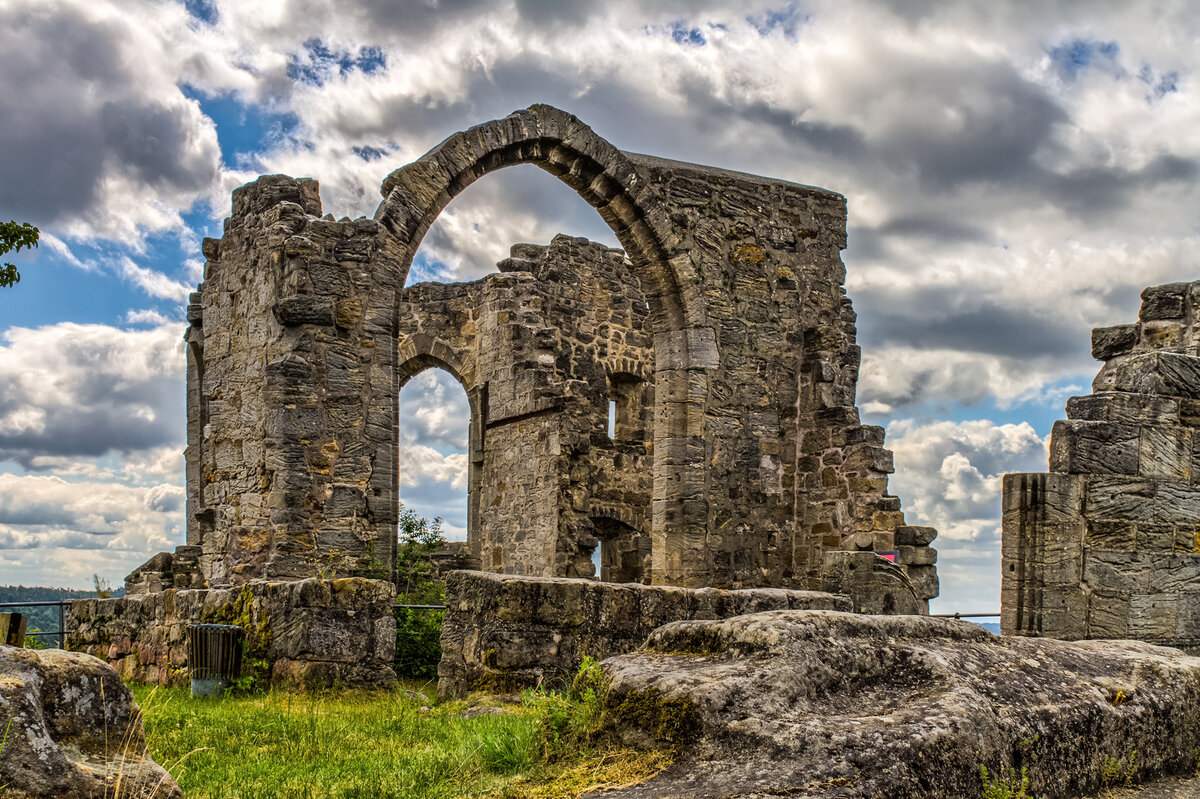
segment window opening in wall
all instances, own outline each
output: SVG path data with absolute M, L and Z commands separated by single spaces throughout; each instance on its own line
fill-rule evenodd
M 602 546 L 599 542 L 596 547 L 592 550 L 591 560 L 594 567 L 594 576 L 597 580 L 602 579 Z
M 400 502 L 419 516 L 427 519 L 442 518 L 442 533 L 448 541 L 466 541 L 468 525 L 468 443 L 471 412 L 465 390 L 451 374 L 439 368 L 430 368 L 414 376 L 402 387 L 399 397 L 399 444 L 398 469 Z
M 643 394 L 645 382 L 633 375 L 620 373 L 610 375 L 610 393 L 608 435 L 614 441 L 629 442 L 641 440 L 644 426 L 642 416 L 645 405 Z

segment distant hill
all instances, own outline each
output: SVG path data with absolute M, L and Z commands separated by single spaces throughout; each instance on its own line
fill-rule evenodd
M 38 586 L 18 586 L 6 585 L 0 587 L 0 603 L 47 601 L 93 598 L 97 596 L 97 592 L 93 590 L 83 590 Z M 0 612 L 18 612 L 28 617 L 28 628 L 47 631 L 58 629 L 59 624 L 58 609 L 52 605 L 42 607 L 22 607 L 0 608 Z M 113 596 L 124 596 L 124 587 L 111 591 Z

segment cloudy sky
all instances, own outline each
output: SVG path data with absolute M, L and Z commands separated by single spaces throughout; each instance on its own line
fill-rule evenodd
M 263 172 L 317 177 L 327 211 L 354 216 L 374 213 L 381 179 L 457 130 L 541 101 L 572 111 L 618 147 L 819 185 L 845 194 L 849 203 L 848 287 L 859 314 L 864 360 L 859 400 L 867 420 L 886 425 L 898 468 L 893 484 L 911 520 L 939 527 L 944 610 L 999 610 L 999 475 L 1045 469 L 1047 437 L 1068 396 L 1084 392 L 1097 368 L 1088 355 L 1090 327 L 1134 320 L 1142 286 L 1200 277 L 1200 11 L 1185 2 L 961 2 L 944 11 L 920 2 L 684 0 L 357 0 L 118 2 L 110 0 L 0 0 L 0 219 L 34 222 L 43 232 L 37 254 L 9 257 L 25 274 L 19 287 L 0 290 L 0 583 L 85 585 L 94 573 L 116 582 L 149 555 L 182 542 L 183 307 L 200 274 L 199 238 L 219 233 L 231 189 Z M 486 275 L 514 241 L 545 241 L 560 231 L 616 243 L 597 215 L 564 186 L 530 166 L 481 180 L 453 202 L 423 243 L 413 279 L 464 280 Z M 456 383 L 429 371 L 405 388 L 403 498 L 426 514 L 443 516 L 452 534 L 465 526 L 466 398 Z

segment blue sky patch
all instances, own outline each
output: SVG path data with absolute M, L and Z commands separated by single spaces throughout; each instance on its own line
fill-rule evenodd
M 318 87 L 322 86 L 335 71 L 343 77 L 356 70 L 366 74 L 374 74 L 385 70 L 387 65 L 386 55 L 381 48 L 370 46 L 361 47 L 356 54 L 346 50 L 333 50 L 317 37 L 304 42 L 304 55 L 292 54 L 289 59 L 286 75 L 294 81 Z
M 188 12 L 196 19 L 209 25 L 215 25 L 219 20 L 219 12 L 216 6 L 215 0 L 183 0 L 183 4 Z
M 389 154 L 390 150 L 371 146 L 356 146 L 352 148 L 355 155 L 364 161 L 369 162 L 378 160 Z
M 673 40 L 677 43 L 692 46 L 703 46 L 707 44 L 707 39 L 699 28 L 693 27 L 689 28 L 682 22 L 674 22 L 669 25 L 668 29 Z
M 1094 40 L 1076 39 L 1052 48 L 1046 51 L 1064 77 L 1074 81 L 1081 71 L 1090 66 L 1098 60 L 1115 61 L 1120 49 L 1117 41 L 1099 42 Z
M 223 161 L 230 166 L 254 167 L 252 154 L 268 149 L 270 145 L 296 132 L 300 120 L 292 113 L 273 113 L 265 106 L 244 104 L 233 95 L 209 97 L 190 86 L 184 85 L 180 90 L 188 97 L 197 101 L 203 113 L 215 123 Z

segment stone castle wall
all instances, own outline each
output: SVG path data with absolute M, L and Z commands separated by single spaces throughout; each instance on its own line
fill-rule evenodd
M 515 245 L 514 256 L 499 263 L 501 272 L 471 283 L 414 285 L 401 292 L 399 339 L 402 381 L 424 368 L 441 366 L 455 376 L 466 390 L 473 413 L 470 447 L 468 537 L 473 558 L 483 569 L 541 576 L 592 576 L 591 550 L 599 544 L 606 559 L 601 577 L 649 578 L 640 558 L 620 575 L 620 555 L 643 545 L 648 554 L 652 468 L 647 441 L 653 420 L 652 339 L 646 324 L 648 305 L 623 253 L 582 239 L 559 236 L 549 246 Z M 615 436 L 607 434 L 610 396 L 618 403 Z
M 1200 348 L 1200 282 L 1146 288 L 1138 322 L 1093 331 L 1093 356 L 1105 362 L 1089 395 L 1069 400 L 1066 419 L 1055 423 L 1052 433 L 1049 473 L 1007 475 L 1004 480 L 1002 626 L 1007 634 L 1034 635 L 1068 639 L 1130 638 L 1200 650 Z
M 844 288 L 845 200 L 822 189 L 618 151 L 575 118 L 548 106 L 534 107 L 453 135 L 427 155 L 387 177 L 376 219 L 336 220 L 321 213 L 315 182 L 270 175 L 237 190 L 223 238 L 204 242 L 205 278 L 189 310 L 188 546 L 199 548 L 199 578 L 212 588 L 263 579 L 391 573 L 397 515 L 397 398 L 401 383 L 422 367 L 452 365 L 473 403 L 471 517 L 479 564 L 493 570 L 556 575 L 587 574 L 590 542 L 605 540 L 609 577 L 683 586 L 825 588 L 831 575 L 846 574 L 840 552 L 898 550 L 900 573 L 923 603 L 938 592 L 931 529 L 908 527 L 886 480 L 893 467 L 881 428 L 861 425 L 854 401 L 859 362 L 854 313 Z M 413 257 L 430 225 L 454 196 L 491 170 L 528 163 L 553 173 L 595 207 L 623 245 L 624 256 L 569 239 L 515 253 L 505 273 L 470 286 L 403 289 Z M 627 410 L 617 421 L 631 435 L 606 442 L 604 395 Z M 467 377 L 471 335 L 479 346 L 497 344 Z M 162 583 L 149 566 L 139 571 L 138 584 Z

